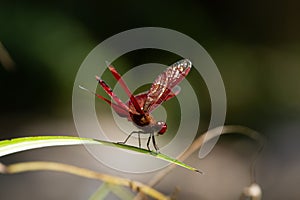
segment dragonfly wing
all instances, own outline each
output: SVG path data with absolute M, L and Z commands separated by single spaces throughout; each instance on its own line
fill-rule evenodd
M 135 99 L 139 106 L 140 107 L 142 108 L 147 98 L 147 91 L 146 93 L 144 92 L 139 94 L 138 94 L 134 96 Z M 134 104 L 131 100 L 130 98 L 126 103 L 126 104 L 129 108 L 131 111 L 135 111 L 137 112 L 131 112 L 134 113 L 138 113 L 138 111 L 135 110 L 135 108 Z
M 120 117 L 129 117 L 129 112 L 131 111 L 128 106 L 124 103 L 117 97 L 109 86 L 103 80 L 96 76 L 96 78 L 99 84 L 104 90 L 116 103 L 116 104 L 111 102 L 111 101 L 102 96 L 98 94 L 95 94 L 97 97 L 105 101 L 109 104 L 111 105 L 111 106 Z
M 123 109 L 123 108 L 116 104 L 112 103 L 111 106 L 114 110 L 120 117 L 125 117 L 123 118 L 127 117 L 125 118 L 130 118 L 130 116 L 129 112 Z
M 166 101 L 167 101 L 172 98 L 176 96 L 180 93 L 181 90 L 179 86 L 177 84 L 172 90 L 162 102 L 157 102 L 156 104 L 152 105 L 150 110 L 148 111 L 150 112 L 154 111 L 159 105 Z
M 152 111 L 159 105 L 165 101 L 175 96 L 176 94 L 172 92 L 172 89 L 184 79 L 189 72 L 192 66 L 192 63 L 187 59 L 186 59 L 178 61 L 169 67 L 161 74 L 156 78 L 147 94 L 147 97 L 143 107 L 144 112 L 148 111 Z
M 130 115 L 129 114 L 128 106 L 122 102 L 122 104 L 124 104 L 123 108 L 121 105 L 116 104 L 112 102 L 108 99 L 104 97 L 101 95 L 97 94 L 82 86 L 80 86 L 78 87 L 94 95 L 98 98 L 103 100 L 109 104 L 120 117 L 127 117 L 127 119 Z M 112 94 L 111 96 L 113 96 Z
M 130 100 L 134 106 L 135 109 L 138 113 L 143 114 L 144 114 L 143 109 L 142 111 L 142 107 L 140 107 L 137 101 L 132 93 L 129 89 L 125 82 L 124 81 L 121 76 L 117 71 L 112 65 L 109 65 L 108 67 L 110 71 L 118 82 L 119 82 L 121 86 L 124 90 L 130 99 Z
M 121 106 L 114 103 L 102 96 L 101 95 L 95 94 L 95 96 L 103 100 L 109 104 L 120 117 L 124 117 L 128 118 L 130 117 L 129 112 L 130 111 L 126 110 L 122 107 Z

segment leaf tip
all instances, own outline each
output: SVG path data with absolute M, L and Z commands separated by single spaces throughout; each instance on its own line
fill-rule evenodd
M 202 175 L 204 175 L 204 172 L 197 169 L 194 170 L 194 171 L 201 174 Z

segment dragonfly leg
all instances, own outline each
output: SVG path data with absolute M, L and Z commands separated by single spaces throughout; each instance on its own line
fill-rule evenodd
M 149 146 L 151 138 L 151 133 L 150 135 L 147 142 L 147 147 L 149 151 L 151 151 Z
M 139 144 L 139 148 L 141 148 L 141 141 L 140 136 L 140 132 L 138 132 L 138 138 Z
M 137 133 L 134 131 L 132 132 L 131 132 L 127 138 L 122 142 L 117 142 L 120 144 L 126 144 L 126 143 L 130 137 L 131 137 L 133 133 Z
M 156 143 L 154 134 L 152 133 L 151 135 L 154 148 L 155 148 L 156 152 L 159 152 L 159 148 L 157 144 Z
M 131 136 L 135 133 L 139 134 L 138 135 L 139 144 L 139 148 L 141 148 L 141 142 L 140 137 L 140 133 L 144 133 L 145 132 L 138 131 L 134 131 L 130 133 L 126 139 L 122 142 L 117 142 L 120 144 L 126 144 L 126 143 Z

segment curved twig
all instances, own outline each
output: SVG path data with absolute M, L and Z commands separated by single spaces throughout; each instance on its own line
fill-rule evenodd
M 169 200 L 170 198 L 148 186 L 142 183 L 123 178 L 118 177 L 100 173 L 90 170 L 70 165 L 60 163 L 52 162 L 23 162 L 21 163 L 12 164 L 6 166 L 0 163 L 0 173 L 5 174 L 14 174 L 23 172 L 34 171 L 46 170 L 62 172 L 71 174 L 87 178 L 99 180 L 115 185 L 125 186 L 131 189 L 136 192 L 141 192 L 147 195 L 156 199 L 163 200 Z

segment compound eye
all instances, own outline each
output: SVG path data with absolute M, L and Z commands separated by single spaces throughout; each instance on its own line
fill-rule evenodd
M 160 129 L 158 133 L 160 135 L 164 134 L 166 132 L 167 128 L 167 124 L 165 122 L 160 121 L 156 123 L 158 124 L 157 125 L 161 128 Z

